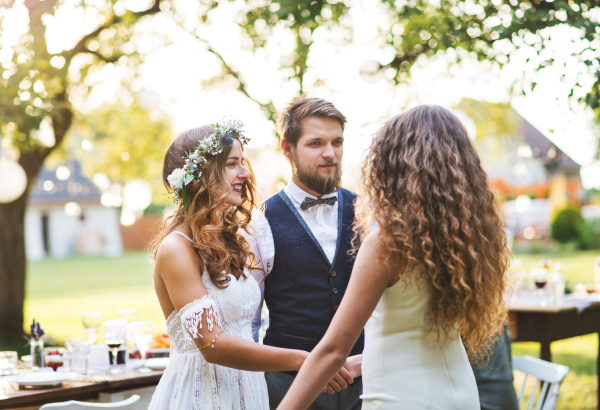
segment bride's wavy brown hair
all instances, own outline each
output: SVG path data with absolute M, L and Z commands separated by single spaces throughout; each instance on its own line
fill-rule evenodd
M 225 164 L 233 146 L 235 139 L 229 136 L 221 137 L 221 143 L 224 148 L 221 153 L 207 158 L 207 162 L 202 168 L 202 177 L 205 183 L 194 182 L 183 189 L 189 189 L 193 198 L 187 212 L 179 200 L 176 212 L 165 220 L 162 231 L 155 237 L 151 245 L 154 258 L 163 239 L 181 225 L 188 225 L 192 233 L 193 245 L 202 257 L 212 283 L 219 288 L 225 288 L 230 280 L 228 273 L 239 275 L 245 278 L 244 267 L 257 270 L 255 256 L 245 238 L 237 232 L 240 228 L 248 232 L 248 225 L 251 219 L 251 214 L 256 205 L 255 200 L 258 196 L 255 178 L 247 158 L 242 161 L 250 176 L 242 185 L 242 204 L 236 207 L 226 204 L 224 199 L 231 193 L 231 187 L 225 176 Z M 163 164 L 163 182 L 168 192 L 173 193 L 167 178 L 176 168 L 184 168 L 185 153 L 193 151 L 199 145 L 199 141 L 213 134 L 213 128 L 207 125 L 191 129 L 178 135 L 171 144 L 166 153 Z
M 496 198 L 488 183 L 487 175 L 465 129 L 457 117 L 448 110 L 434 105 L 421 105 L 391 119 L 375 135 L 363 169 L 363 197 L 358 200 L 355 239 L 364 238 L 374 220 L 380 226 L 379 237 L 385 248 L 384 260 L 390 264 L 405 259 L 409 266 L 420 266 L 417 275 L 423 275 L 430 290 L 429 318 L 430 331 L 437 332 L 437 340 L 455 337 L 458 328 L 471 359 L 479 358 L 485 360 L 495 334 L 504 322 L 506 313 L 503 296 L 510 255 Z

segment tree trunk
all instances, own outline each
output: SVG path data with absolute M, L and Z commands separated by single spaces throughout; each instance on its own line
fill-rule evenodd
M 6 204 L 0 204 L 0 350 L 16 350 L 23 351 L 25 343 L 23 336 L 23 308 L 25 292 L 25 280 L 26 266 L 24 232 L 24 223 L 27 198 L 27 193 L 14 202 Z
M 27 188 L 24 194 L 14 202 L 6 204 L 0 204 L 0 350 L 16 350 L 22 352 L 26 350 L 24 337 L 24 316 L 23 312 L 25 293 L 26 262 L 24 228 L 26 210 L 30 189 L 34 184 L 47 156 L 61 144 L 72 123 L 73 114 L 65 92 L 57 95 L 55 100 L 60 107 L 52 117 L 54 131 L 56 143 L 53 147 L 46 148 L 37 146 L 20 154 L 19 163 L 23 168 L 27 176 Z

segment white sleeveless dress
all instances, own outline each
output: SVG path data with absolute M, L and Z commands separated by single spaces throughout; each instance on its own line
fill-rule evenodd
M 427 334 L 426 316 L 429 299 L 428 285 L 421 279 L 414 281 L 415 271 L 407 269 L 401 280 L 393 286 L 385 290 L 372 315 L 365 326 L 365 342 L 362 365 L 363 379 L 363 410 L 422 410 L 426 409 L 445 410 L 480 410 L 479 397 L 474 375 L 458 332 L 453 339 L 442 340 L 438 345 L 435 341 L 435 335 Z
M 203 357 L 189 333 L 198 338 L 197 327 L 201 320 L 203 312 L 207 315 L 209 330 L 216 321 L 224 333 L 253 342 L 251 323 L 260 302 L 260 292 L 258 284 L 251 274 L 246 271 L 247 280 L 242 277 L 238 280 L 231 274 L 231 280 L 225 289 L 219 289 L 211 281 L 205 268 L 202 276 L 202 280 L 209 294 L 190 303 L 178 311 L 174 311 L 167 319 L 167 331 L 171 339 L 171 360 L 158 385 L 148 409 L 155 410 L 269 410 L 267 388 L 263 372 L 244 371 L 209 363 Z

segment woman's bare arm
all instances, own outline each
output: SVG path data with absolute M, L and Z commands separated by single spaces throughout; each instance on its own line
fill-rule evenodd
M 202 347 L 215 339 L 218 334 L 218 339 L 214 344 L 214 348 L 210 347 L 201 350 L 202 355 L 208 362 L 249 371 L 276 371 L 299 370 L 308 353 L 300 350 L 284 349 L 266 346 L 221 333 L 220 326 L 216 322 L 209 329 L 206 314 L 202 314 L 202 325 L 197 329 L 200 337 L 194 338 L 194 342 L 198 347 Z M 188 241 L 178 237 L 166 237 L 160 247 L 157 254 L 155 266 L 155 277 L 160 277 L 167 290 L 170 301 L 178 311 L 188 304 L 209 294 L 201 279 L 203 269 L 202 261 Z
M 218 334 L 219 336 L 214 348 L 208 347 L 201 350 L 202 355 L 208 362 L 247 371 L 278 371 L 299 370 L 308 353 L 300 350 L 278 348 L 259 344 L 232 336 L 224 334 L 220 334 L 221 330 L 216 322 L 209 328 L 205 312 L 202 316 L 201 325 L 196 329 L 201 337 L 194 338 L 194 342 L 199 348 L 213 341 Z M 159 249 L 156 259 L 154 276 L 157 283 L 157 293 L 166 316 L 174 309 L 178 311 L 190 303 L 209 294 L 201 279 L 203 268 L 201 259 L 188 241 L 176 236 L 165 238 Z M 341 369 L 328 383 L 327 390 L 330 394 L 343 389 L 353 382 L 353 378 L 346 369 Z
M 306 360 L 288 392 L 278 408 L 283 409 L 305 409 L 312 403 L 319 393 L 322 387 L 340 368 L 343 364 L 387 286 L 396 279 L 403 271 L 403 267 L 386 265 L 379 257 L 382 253 L 382 247 L 378 238 L 378 231 L 373 231 L 366 237 L 358 253 L 349 284 L 341 304 L 321 342 L 314 349 Z

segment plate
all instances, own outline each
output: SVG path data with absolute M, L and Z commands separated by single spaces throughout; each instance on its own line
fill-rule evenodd
M 156 370 L 164 370 L 170 362 L 170 358 L 166 357 L 161 357 L 159 358 L 151 358 L 146 360 L 145 362 L 145 366 L 151 369 Z
M 16 383 L 21 387 L 26 388 L 37 388 L 56 387 L 61 385 L 63 381 L 78 377 L 77 373 L 69 372 L 36 372 L 32 373 L 24 373 L 12 376 L 5 377 L 5 381 Z

